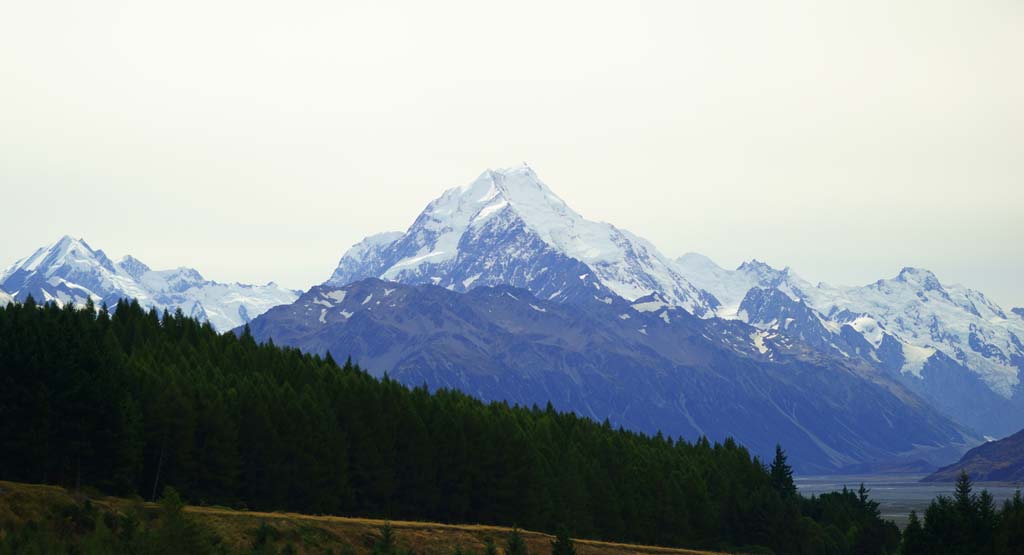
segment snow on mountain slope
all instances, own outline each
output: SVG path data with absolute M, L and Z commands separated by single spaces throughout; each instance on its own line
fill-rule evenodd
M 5 306 L 10 303 L 14 301 L 13 297 L 9 294 L 3 291 L 0 291 L 0 306 Z
M 777 270 L 755 259 L 749 262 L 744 262 L 736 271 L 730 271 L 720 267 L 707 257 L 698 253 L 687 253 L 676 261 L 678 271 L 689 281 L 697 287 L 713 294 L 721 304 L 716 309 L 713 315 L 721 318 L 732 319 L 739 318 L 740 305 L 751 288 L 776 288 L 786 293 L 795 300 L 802 297 L 801 289 L 811 286 L 791 273 L 790 269 Z
M 688 282 L 674 269 L 674 264 L 647 241 L 607 223 L 587 221 L 551 191 L 526 165 L 502 170 L 487 170 L 469 185 L 450 189 L 430 203 L 403 235 L 383 234 L 369 238 L 350 249 L 342 258 L 327 285 L 340 286 L 369 276 L 405 283 L 430 283 L 463 292 L 477 286 L 508 284 L 528 289 L 546 299 L 563 300 L 610 291 L 627 299 L 635 299 L 656 291 L 664 294 L 669 301 L 696 314 L 708 314 L 718 302 Z
M 745 287 L 777 289 L 817 310 L 825 325 L 837 333 L 847 323 L 876 348 L 880 347 L 885 334 L 891 334 L 903 344 L 903 372 L 920 377 L 923 365 L 938 350 L 978 374 L 992 390 L 1007 398 L 1012 397 L 1020 382 L 1019 373 L 1024 367 L 1024 321 L 1010 316 L 981 293 L 959 285 L 943 286 L 931 271 L 905 267 L 895 278 L 882 280 L 865 286 L 833 286 L 822 283 L 812 285 L 787 269 L 779 271 L 757 261 L 742 264 L 736 271 L 724 270 L 700 255 L 686 255 L 677 261 L 679 270 L 694 284 L 711 292 L 723 303 L 716 316 L 746 320 L 746 314 L 732 308 L 742 302 L 740 291 Z
M 144 306 L 173 311 L 179 308 L 188 315 L 207 320 L 218 330 L 226 330 L 239 326 L 276 305 L 291 303 L 298 297 L 298 293 L 280 287 L 273 283 L 265 285 L 226 284 L 204 279 L 196 270 L 188 268 L 154 271 L 134 257 L 127 256 L 115 263 L 101 250 L 94 250 L 83 240 L 65 236 L 53 244 L 39 249 L 29 256 L 16 262 L 0 274 L 0 286 L 18 301 L 31 295 L 40 302 L 54 301 L 62 305 L 67 303 L 84 304 L 89 298 L 97 305 L 105 302 L 112 307 L 120 298 L 135 298 Z

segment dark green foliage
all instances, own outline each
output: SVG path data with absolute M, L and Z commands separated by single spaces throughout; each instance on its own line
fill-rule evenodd
M 928 555 L 923 528 L 916 511 L 911 511 L 907 527 L 903 530 L 903 545 L 901 551 L 902 555 Z
M 372 551 L 373 555 L 398 555 L 398 548 L 393 528 L 388 521 L 381 528 L 378 536 L 375 540 Z
M 986 491 L 974 495 L 972 481 L 964 471 L 960 473 L 953 498 L 940 496 L 931 503 L 925 513 L 924 524 L 914 513 L 904 535 L 902 554 L 907 555 L 1016 555 L 1024 553 L 1024 502 L 1019 491 L 1015 494 L 1014 498 L 1005 502 L 1001 510 L 997 510 L 991 495 Z
M 793 479 L 793 471 L 791 467 L 787 462 L 787 458 L 781 446 L 777 444 L 776 449 L 775 457 L 770 467 L 770 475 L 773 488 L 783 497 L 791 497 L 796 495 L 797 491 L 795 483 Z
M 518 528 L 514 528 L 509 534 L 506 540 L 504 555 L 529 555 L 526 544 Z
M 881 544 L 892 552 L 894 528 L 880 519 L 875 504 L 850 492 L 806 500 L 797 494 L 781 448 L 770 471 L 736 442 L 687 441 L 630 432 L 546 407 L 511 407 L 504 403 L 485 404 L 456 391 L 409 389 L 389 379 L 376 380 L 349 360 L 340 368 L 333 360 L 267 344 L 258 345 L 249 333 L 219 335 L 208 325 L 183 316 L 148 312 L 134 302 L 120 302 L 112 313 L 28 302 L 0 309 L 0 479 L 96 487 L 110 492 L 154 497 L 168 485 L 197 502 L 267 510 L 509 525 L 551 532 L 562 522 L 579 537 L 684 547 L 768 549 L 775 553 L 881 553 Z M 168 507 L 165 524 L 153 531 L 174 544 L 194 531 Z M 999 528 L 994 541 L 1014 541 L 1017 537 Z M 107 541 L 99 529 L 96 544 Z
M 551 551 L 552 555 L 576 555 L 576 550 L 575 545 L 569 535 L 568 529 L 564 526 L 560 528 L 555 540 L 551 540 Z

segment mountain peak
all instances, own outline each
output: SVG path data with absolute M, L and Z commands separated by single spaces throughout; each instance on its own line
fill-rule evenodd
M 147 265 L 134 257 L 130 255 L 126 255 L 117 262 L 117 266 L 122 269 L 136 280 L 140 279 L 146 273 L 151 271 L 151 268 Z
M 756 277 L 762 285 L 766 285 L 770 284 L 775 285 L 782 279 L 790 274 L 790 269 L 788 266 L 780 270 L 775 268 L 770 265 L 755 258 L 740 264 L 736 271 L 749 274 Z
M 75 238 L 69 235 L 64 235 L 56 241 L 48 246 L 37 249 L 33 254 L 16 262 L 0 275 L 0 281 L 6 280 L 18 271 L 29 273 L 40 271 L 49 276 L 55 269 L 65 266 L 80 268 L 92 266 L 101 266 L 113 272 L 113 264 L 102 250 L 93 250 L 82 238 Z
M 507 168 L 486 170 L 467 185 L 448 189 L 429 204 L 402 236 L 384 244 L 367 239 L 344 256 L 328 284 L 338 286 L 371 276 L 410 284 L 431 283 L 459 291 L 482 285 L 508 284 L 528 289 L 546 299 L 592 298 L 603 286 L 625 299 L 635 299 L 660 290 L 675 304 L 700 315 L 709 311 L 712 299 L 689 283 L 652 244 L 611 224 L 589 220 L 573 210 L 540 179 L 531 167 L 525 164 Z
M 768 271 L 775 272 L 775 269 L 766 263 L 754 258 L 749 261 L 745 261 L 741 263 L 737 270 L 744 271 L 763 272 Z
M 457 221 L 460 216 L 469 218 L 469 224 L 480 224 L 507 206 L 511 206 L 522 217 L 528 220 L 547 215 L 562 217 L 569 215 L 580 218 L 568 205 L 549 188 L 529 166 L 525 164 L 502 169 L 488 169 L 469 184 L 449 190 L 430 206 L 437 204 L 434 211 L 438 216 L 450 215 Z
M 942 291 L 943 287 L 933 272 L 927 269 L 912 267 L 904 267 L 899 273 L 896 280 L 901 282 L 918 284 L 927 291 Z
M 676 262 L 684 266 L 691 267 L 722 269 L 711 259 L 701 253 L 693 252 L 687 252 L 676 259 Z

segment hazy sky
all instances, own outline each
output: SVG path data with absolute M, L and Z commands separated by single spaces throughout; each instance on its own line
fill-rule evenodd
M 809 280 L 857 285 L 893 275 L 905 264 L 930 268 L 943 280 L 979 288 L 1007 307 L 1024 303 L 1024 1 L 975 2 L 488 2 L 6 2 L 0 23 L 0 267 L 67 233 L 83 237 L 115 258 L 130 252 L 156 268 L 191 265 L 215 280 L 281 283 L 299 289 L 328 278 L 343 250 L 369 233 L 406 228 L 424 206 L 446 188 L 468 182 L 485 169 L 528 162 L 559 195 L 587 218 L 613 222 L 653 241 L 669 256 L 699 251 L 730 267 L 752 257 L 792 268 Z

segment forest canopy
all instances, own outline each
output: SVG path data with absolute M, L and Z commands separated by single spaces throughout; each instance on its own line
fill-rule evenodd
M 138 494 L 150 499 L 170 485 L 192 502 L 267 510 L 518 526 L 586 538 L 689 547 L 761 549 L 777 553 L 892 553 L 899 547 L 899 529 L 882 519 L 866 492 L 847 491 L 806 499 L 797 494 L 782 448 L 769 467 L 731 439 L 720 443 L 644 435 L 545 407 L 521 407 L 481 402 L 459 392 L 406 387 L 387 378 L 376 379 L 355 365 L 254 341 L 250 334 L 218 334 L 207 324 L 181 315 L 146 311 L 136 302 L 121 301 L 113 310 L 39 304 L 31 300 L 0 308 L 0 437 L 3 441 L 0 479 L 77 487 L 88 485 L 113 494 Z

